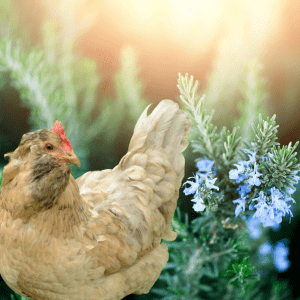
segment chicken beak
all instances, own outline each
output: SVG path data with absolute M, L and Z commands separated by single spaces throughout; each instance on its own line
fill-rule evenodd
M 65 151 L 66 155 L 63 157 L 66 161 L 79 167 L 81 166 L 79 158 L 75 155 L 73 151 Z

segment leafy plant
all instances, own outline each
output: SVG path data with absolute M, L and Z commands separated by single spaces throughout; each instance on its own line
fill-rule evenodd
M 265 242 L 266 236 L 261 234 L 260 224 L 265 228 L 271 227 L 276 231 L 285 215 L 292 215 L 290 201 L 295 202 L 291 197 L 300 178 L 296 175 L 300 168 L 297 162 L 295 150 L 298 144 L 281 147 L 276 141 L 278 132 L 275 117 L 263 119 L 260 113 L 256 125 L 252 124 L 253 131 L 252 140 L 240 135 L 239 127 L 234 127 L 231 132 L 224 127 L 220 131 L 211 123 L 213 111 L 209 115 L 202 107 L 205 96 L 197 96 L 198 82 L 193 83 L 193 77 L 179 75 L 178 86 L 185 111 L 191 116 L 192 129 L 189 139 L 192 150 L 200 156 L 196 160 L 197 172 L 183 184 L 185 196 L 192 195 L 193 210 L 200 215 L 190 223 L 186 215 L 184 222 L 178 209 L 173 220 L 173 227 L 178 233 L 177 241 L 169 242 L 170 260 L 159 279 L 166 283 L 167 289 L 161 290 L 159 282 L 152 291 L 162 299 L 264 299 L 266 291 L 262 288 L 269 280 L 266 272 L 271 274 L 272 267 L 283 273 L 291 264 L 287 259 L 288 247 L 281 242 L 273 248 L 269 248 L 268 252 L 263 252 L 251 240 L 258 239 Z M 252 84 L 252 94 L 248 85 L 245 96 L 255 107 L 259 107 L 258 103 L 264 98 L 259 75 L 261 67 L 257 64 L 248 70 L 253 73 L 251 78 L 256 78 L 255 85 L 248 80 L 246 84 Z M 288 295 L 277 289 L 272 289 L 272 299 L 285 299 Z M 246 102 L 241 119 L 250 120 L 245 116 L 250 112 Z M 266 257 L 270 259 L 257 264 L 257 256 Z M 241 126 L 244 122 L 238 122 Z

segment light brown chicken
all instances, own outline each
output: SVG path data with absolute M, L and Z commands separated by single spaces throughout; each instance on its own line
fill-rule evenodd
M 133 293 L 137 294 L 148 293 L 159 276 L 169 257 L 167 246 L 161 239 L 169 241 L 175 239 L 177 235 L 172 229 L 171 222 L 177 203 L 179 191 L 184 174 L 185 159 L 181 153 L 188 145 L 186 137 L 190 129 L 189 117 L 171 100 L 162 100 L 148 117 L 147 112 L 149 105 L 142 114 L 137 123 L 129 147 L 128 152 L 114 169 L 110 170 L 88 172 L 76 180 L 72 177 L 70 163 L 80 166 L 79 160 L 74 153 L 62 126 L 56 120 L 53 130 L 43 129 L 23 135 L 20 145 L 14 152 L 7 154 L 10 160 L 9 164 L 4 168 L 0 202 L 0 269 L 1 275 L 9 287 L 19 294 L 31 299 L 42 300 L 97 300 L 117 300 Z

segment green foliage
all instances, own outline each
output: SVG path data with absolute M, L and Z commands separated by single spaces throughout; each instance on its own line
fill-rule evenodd
M 214 111 L 209 114 L 204 110 L 202 112 L 202 106 L 205 96 L 199 97 L 197 95 L 198 80 L 193 85 L 193 75 L 188 80 L 188 76 L 182 77 L 179 72 L 178 86 L 181 94 L 180 98 L 186 106 L 186 111 L 191 117 L 192 122 L 191 139 L 191 145 L 194 149 L 193 152 L 199 153 L 211 160 L 215 161 L 217 167 L 222 173 L 227 172 L 234 163 L 237 162 L 238 157 L 244 157 L 240 146 L 241 137 L 237 137 L 237 128 L 233 129 L 232 134 L 225 126 L 218 134 L 217 127 L 212 124 L 211 121 Z
M 61 121 L 70 140 L 74 151 L 81 160 L 81 168 L 72 166 L 75 179 L 89 169 L 87 159 L 90 154 L 90 149 L 99 151 L 95 154 L 106 163 L 112 162 L 113 166 L 106 165 L 105 167 L 114 167 L 118 160 L 116 156 L 118 140 L 120 135 L 131 135 L 135 123 L 147 104 L 142 97 L 142 87 L 138 79 L 137 60 L 134 50 L 128 47 L 121 52 L 121 69 L 116 76 L 116 99 L 103 98 L 100 102 L 96 94 L 100 80 L 96 68 L 96 62 L 88 58 L 81 57 L 74 49 L 75 37 L 66 39 L 58 29 L 59 25 L 55 22 L 50 20 L 43 24 L 43 45 L 27 48 L 21 39 L 16 40 L 14 33 L 4 36 L 0 41 L 0 88 L 4 88 L 8 83 L 17 90 L 24 105 L 30 109 L 30 123 L 32 131 L 42 128 L 52 128 L 55 120 Z M 13 294 L 18 300 L 26 298 Z M 121 131 L 123 124 L 126 124 L 126 131 Z M 108 152 L 109 157 L 103 156 L 104 152 Z M 0 19 L 3 13 L 0 9 Z M 97 146 L 92 149 L 91 144 Z M 7 14 L 13 13 L 7 10 Z M 3 136 L 1 142 L 5 141 Z
M 73 165 L 73 174 L 77 177 L 88 170 L 87 158 L 90 153 L 90 144 L 100 137 L 103 149 L 113 148 L 117 142 L 122 124 L 126 124 L 127 132 L 122 131 L 122 135 L 131 133 L 136 120 L 146 106 L 146 101 L 141 98 L 141 85 L 137 79 L 136 58 L 132 49 L 127 48 L 122 51 L 122 67 L 116 78 L 117 100 L 105 99 L 100 104 L 97 100 L 96 93 L 99 82 L 99 77 L 96 73 L 96 63 L 88 58 L 81 58 L 74 53 L 73 46 L 74 41 L 63 41 L 57 30 L 57 24 L 48 20 L 43 26 L 44 40 L 45 47 L 39 50 L 32 48 L 28 50 L 23 47 L 21 41 L 15 42 L 12 37 L 7 36 L 0 41 L 0 74 L 9 74 L 11 80 L 10 84 L 19 92 L 23 104 L 31 110 L 30 118 L 31 130 L 36 130 L 42 128 L 52 128 L 55 120 L 61 121 L 64 126 L 68 137 L 72 142 L 72 146 L 82 163 L 81 169 Z M 110 156 L 114 153 L 114 149 L 110 149 Z
M 275 186 L 279 190 L 285 189 L 289 195 L 287 188 L 294 189 L 292 185 L 298 182 L 294 178 L 294 172 L 298 171 L 300 167 L 300 164 L 296 164 L 297 160 L 296 156 L 298 152 L 294 152 L 299 143 L 300 142 L 296 142 L 292 148 L 291 141 L 288 146 L 283 146 L 282 148 L 273 146 L 272 152 L 273 156 L 268 162 L 262 162 L 262 171 L 265 175 L 263 179 L 267 187 Z
M 55 120 L 60 120 L 65 127 L 67 134 L 72 143 L 74 149 L 83 161 L 87 154 L 87 147 L 85 145 L 90 142 L 93 136 L 87 122 L 90 118 L 87 114 L 81 114 L 76 107 L 76 102 L 79 98 L 75 97 L 71 99 L 66 95 L 72 94 L 72 90 L 66 86 L 62 86 L 63 82 L 59 74 L 55 73 L 55 67 L 49 64 L 45 58 L 45 51 L 39 51 L 32 49 L 28 52 L 22 47 L 21 42 L 15 43 L 8 36 L 0 41 L 0 64 L 2 71 L 9 72 L 11 79 L 11 85 L 19 91 L 21 99 L 24 105 L 31 109 L 30 120 L 33 131 L 42 128 L 52 128 Z M 91 106 L 93 109 L 93 102 L 91 98 Z M 84 122 L 83 125 L 79 121 Z M 87 167 L 83 164 L 83 168 Z
M 218 177 L 221 181 L 220 187 L 223 183 L 227 185 L 226 189 L 230 191 L 232 187 L 223 179 L 227 177 L 228 172 L 238 160 L 248 158 L 242 150 L 241 141 L 241 136 L 238 136 L 236 126 L 231 132 L 224 127 L 220 133 L 217 133 L 217 127 L 211 124 L 212 114 L 207 116 L 206 111 L 202 111 L 202 104 L 204 97 L 197 97 L 198 80 L 193 85 L 193 75 L 189 80 L 187 75 L 184 77 L 179 74 L 178 85 L 181 94 L 180 98 L 186 104 L 186 111 L 191 117 L 193 125 L 192 132 L 194 139 L 191 140 L 191 144 L 195 151 L 211 160 L 215 161 L 215 165 L 220 173 Z M 291 184 L 296 182 L 293 177 L 295 171 L 299 170 L 300 164 L 296 165 L 297 159 L 294 157 L 298 154 L 293 151 L 297 148 L 298 142 L 291 148 L 291 143 L 287 146 L 274 148 L 280 144 L 276 142 L 278 130 L 278 126 L 275 121 L 275 115 L 270 119 L 263 120 L 260 113 L 258 123 L 255 127 L 252 123 L 254 134 L 254 143 L 250 143 L 243 141 L 247 148 L 255 151 L 259 160 L 269 152 L 273 154 L 273 160 L 261 162 L 262 168 L 259 170 L 264 173 L 263 182 L 266 182 L 268 187 L 274 186 L 279 189 L 286 188 L 292 188 Z M 258 93 L 260 90 L 254 84 L 254 89 Z
M 288 282 L 286 281 L 276 281 L 272 286 L 270 300 L 276 300 L 287 299 L 291 299 L 292 296 L 290 291 L 289 289 Z M 298 297 L 297 299 L 299 299 Z
M 288 299 L 290 294 L 288 290 L 284 292 L 277 285 L 268 290 L 264 286 L 271 286 L 276 280 L 271 272 L 272 263 L 263 266 L 268 275 L 259 276 L 262 266 L 258 263 L 257 256 L 258 245 L 266 241 L 266 235 L 253 244 L 245 218 L 235 218 L 233 200 L 238 198 L 237 185 L 232 183 L 228 176 L 228 172 L 237 161 L 249 159 L 243 150 L 243 141 L 247 148 L 257 153 L 258 160 L 261 161 L 259 172 L 263 173 L 261 180 L 269 189 L 272 185 L 281 189 L 287 188 L 296 182 L 294 178 L 295 171 L 299 171 L 300 165 L 296 165 L 295 150 L 298 144 L 280 147 L 276 144 L 277 134 L 277 127 L 274 116 L 270 119 L 263 120 L 260 114 L 256 125 L 248 124 L 244 126 L 248 129 L 240 131 L 234 128 L 231 132 L 224 127 L 221 131 L 217 133 L 217 127 L 211 123 L 212 115 L 202 110 L 204 96 L 198 97 L 197 92 L 198 82 L 193 83 L 193 77 L 179 75 L 178 86 L 185 111 L 190 115 L 192 123 L 192 129 L 189 139 L 194 151 L 201 155 L 196 161 L 201 160 L 204 156 L 215 162 L 214 166 L 218 171 L 218 186 L 224 195 L 223 201 L 219 202 L 215 199 L 216 208 L 211 210 L 207 209 L 205 213 L 190 222 L 187 215 L 183 218 L 178 208 L 172 222 L 173 228 L 178 234 L 177 240 L 173 242 L 168 242 L 170 257 L 169 261 L 151 292 L 163 299 L 266 299 Z M 239 123 L 242 128 L 245 121 L 255 120 L 251 115 L 257 115 L 259 104 L 266 97 L 260 77 L 260 64 L 252 63 L 245 85 L 244 97 L 245 101 Z M 243 137 L 252 125 L 253 133 L 249 139 Z M 205 200 L 208 193 L 202 184 L 201 195 Z M 267 153 L 273 153 L 273 159 L 266 160 Z M 218 197 L 213 192 L 210 197 Z M 265 235 L 267 229 L 261 228 Z M 211 203 L 205 203 L 206 207 Z
M 220 280 L 221 274 L 225 273 L 227 267 L 230 262 L 234 262 L 242 256 L 247 255 L 249 250 L 242 243 L 237 240 L 233 240 L 230 236 L 230 232 L 225 230 L 221 223 L 217 220 L 213 214 L 208 214 L 202 217 L 198 217 L 189 223 L 187 214 L 183 215 L 185 220 L 177 207 L 172 223 L 174 229 L 178 234 L 177 240 L 172 242 L 167 242 L 170 254 L 170 259 L 158 280 L 164 282 L 163 286 L 167 285 L 167 289 L 163 288 L 159 288 L 160 284 L 158 282 L 150 292 L 162 297 L 159 299 L 221 299 L 228 291 L 229 285 L 225 285 L 225 278 L 220 285 Z M 238 295 L 236 299 L 244 299 Z M 245 286 L 248 283 L 244 282 Z
M 204 156 L 214 161 L 218 171 L 218 185 L 224 193 L 224 201 L 219 201 L 211 195 L 210 202 L 212 209 L 190 221 L 187 214 L 183 216 L 178 207 L 172 222 L 173 228 L 178 234 L 176 241 L 168 242 L 170 258 L 159 279 L 150 293 L 152 299 L 189 300 L 214 299 L 236 300 L 243 299 L 285 299 L 289 296 L 286 282 L 277 282 L 267 269 L 267 275 L 259 281 L 256 272 L 261 266 L 257 264 L 257 246 L 249 237 L 249 231 L 245 219 L 235 218 L 234 207 L 231 201 L 236 198 L 236 186 L 228 178 L 228 172 L 239 160 L 248 158 L 242 150 L 246 144 L 248 149 L 256 150 L 259 159 L 271 152 L 274 157 L 268 161 L 262 161 L 259 171 L 264 174 L 262 181 L 266 184 L 273 185 L 280 189 L 290 187 L 294 183 L 293 172 L 298 170 L 295 150 L 298 144 L 280 147 L 276 141 L 278 133 L 274 115 L 271 119 L 261 117 L 266 114 L 261 108 L 267 94 L 264 89 L 264 81 L 261 77 L 261 66 L 255 60 L 248 62 L 241 92 L 244 101 L 240 106 L 241 116 L 232 131 L 224 127 L 219 131 L 212 123 L 213 110 L 210 114 L 202 110 L 205 97 L 197 95 L 198 80 L 193 84 L 193 77 L 179 75 L 178 86 L 186 112 L 191 116 L 192 128 L 189 138 L 194 153 L 199 155 L 196 162 Z M 22 102 L 31 110 L 30 121 L 32 131 L 41 128 L 51 128 L 56 119 L 62 121 L 75 152 L 85 164 L 81 171 L 85 172 L 87 168 L 87 157 L 96 149 L 100 148 L 96 155 L 113 166 L 118 162 L 116 156 L 116 146 L 122 136 L 131 134 L 134 124 L 146 106 L 146 102 L 142 96 L 142 85 L 138 78 L 137 56 L 131 48 L 124 48 L 121 55 L 121 68 L 115 77 L 116 97 L 113 99 L 103 98 L 99 100 L 95 94 L 100 81 L 95 61 L 80 56 L 74 49 L 76 35 L 83 26 L 77 24 L 76 19 L 68 18 L 58 12 L 55 18 L 58 22 L 52 20 L 43 23 L 43 46 L 28 48 L 24 41 L 16 39 L 18 22 L 11 26 L 8 34 L 0 40 L 0 88 L 4 88 L 8 82 L 19 92 Z M 0 4 L 0 21 L 7 26 L 11 2 L 3 0 Z M 250 133 L 251 124 L 257 122 L 256 117 L 260 111 L 259 120 Z M 222 71 L 214 82 L 225 77 Z M 221 97 L 225 90 L 219 88 L 217 94 Z M 274 285 L 269 293 L 265 291 L 270 285 Z M 148 296 L 135 296 L 140 300 Z M 213 91 L 215 87 L 211 85 L 208 90 Z M 64 27 L 63 33 L 57 28 Z M 0 185 L 3 180 L 0 172 Z M 14 296 L 19 300 L 25 297 Z M 80 172 L 76 172 L 75 177 L 79 176 Z M 102 154 L 107 152 L 107 158 Z
M 16 295 L 17 300 L 26 300 L 29 299 L 22 296 L 16 294 L 15 297 Z M 11 300 L 15 300 L 14 299 L 11 294 Z
M 47 98 L 48 94 L 55 98 L 57 97 L 54 90 L 57 83 L 48 73 L 48 68 L 43 68 L 44 65 L 43 60 L 43 52 L 32 50 L 27 56 L 20 43 L 13 43 L 10 38 L 7 37 L 1 40 L 0 45 L 0 65 L 2 71 L 10 72 L 13 87 L 20 91 L 23 100 L 26 105 L 36 108 L 32 115 L 32 121 L 38 126 L 50 127 L 54 122 L 54 116 L 50 109 L 51 100 L 48 102 Z
M 255 268 L 251 266 L 252 265 L 248 263 L 249 256 L 248 256 L 244 258 L 242 262 L 233 263 L 232 265 L 229 265 L 229 267 L 225 274 L 221 277 L 226 277 L 230 278 L 229 283 L 236 287 L 241 289 L 241 295 L 244 296 L 250 291 L 251 292 L 255 283 L 260 280 L 260 276 L 258 275 L 253 272 Z
M 294 178 L 295 172 L 299 170 L 300 164 L 296 164 L 297 160 L 296 156 L 298 152 L 294 152 L 300 142 L 296 142 L 293 148 L 291 143 L 287 146 L 285 145 L 281 147 L 279 143 L 276 141 L 279 124 L 277 126 L 275 120 L 276 116 L 274 114 L 270 120 L 268 116 L 264 121 L 260 113 L 257 125 L 251 124 L 255 135 L 254 138 L 254 143 L 248 144 L 247 142 L 248 149 L 251 149 L 256 152 L 256 155 L 261 162 L 261 168 L 258 170 L 264 175 L 262 181 L 265 185 L 267 189 L 273 186 L 280 190 L 284 189 L 289 196 L 288 188 L 294 189 L 292 185 L 297 182 Z M 262 157 L 266 157 L 268 153 L 272 153 L 273 157 L 268 160 L 261 160 Z
M 273 115 L 271 119 L 270 120 L 268 116 L 265 122 L 262 118 L 261 114 L 259 114 L 259 120 L 257 126 L 252 125 L 253 130 L 255 134 L 255 144 L 256 142 L 255 148 L 258 157 L 261 158 L 262 156 L 266 156 L 268 152 L 270 152 L 273 147 L 279 145 L 279 143 L 274 141 L 277 139 L 277 134 L 279 125 L 276 125 L 275 119 L 277 115 Z

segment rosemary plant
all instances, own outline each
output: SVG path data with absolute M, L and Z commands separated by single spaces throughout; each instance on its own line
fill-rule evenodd
M 170 260 L 160 277 L 161 283 L 156 285 L 152 292 L 162 299 L 265 299 L 263 288 L 273 277 L 268 278 L 262 270 L 263 263 L 256 263 L 257 255 L 266 258 L 275 253 L 273 264 L 277 270 L 283 272 L 289 267 L 290 263 L 287 259 L 288 250 L 286 241 L 279 241 L 274 248 L 269 242 L 264 242 L 258 249 L 250 241 L 261 237 L 260 224 L 263 228 L 272 227 L 275 231 L 285 216 L 293 217 L 291 203 L 296 202 L 291 196 L 295 191 L 295 186 L 300 178 L 297 174 L 300 168 L 297 162 L 295 150 L 298 144 L 280 147 L 277 141 L 277 127 L 275 117 L 263 119 L 260 113 L 256 124 L 252 124 L 253 134 L 248 134 L 254 138 L 249 141 L 239 135 L 239 127 L 234 127 L 231 132 L 224 127 L 219 133 L 211 121 L 213 113 L 209 114 L 201 108 L 205 97 L 198 97 L 197 93 L 198 81 L 193 82 L 193 77 L 179 75 L 178 86 L 184 109 L 191 117 L 192 129 L 190 136 L 190 145 L 199 156 L 196 160 L 197 172 L 183 184 L 184 195 L 192 195 L 193 209 L 199 215 L 191 223 L 186 216 L 184 222 L 178 208 L 172 224 L 179 236 L 175 242 L 168 243 L 170 251 Z M 282 283 L 277 282 L 271 290 L 271 299 L 286 299 L 289 293 L 281 288 Z M 252 68 L 251 72 L 259 72 L 258 68 Z M 163 290 L 163 284 L 168 286 Z

